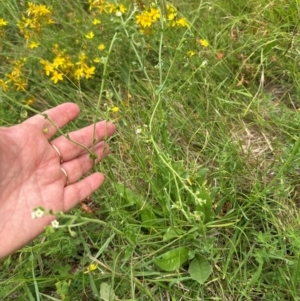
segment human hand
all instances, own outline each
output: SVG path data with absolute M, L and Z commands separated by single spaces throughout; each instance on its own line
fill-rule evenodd
M 36 115 L 19 124 L 8 128 L 0 127 L 0 258 L 3 258 L 23 246 L 43 232 L 45 226 L 50 224 L 54 217 L 47 215 L 38 219 L 32 219 L 32 213 L 35 208 L 42 207 L 46 210 L 61 211 L 66 212 L 101 186 L 104 179 L 103 174 L 96 172 L 78 181 L 84 174 L 92 168 L 93 162 L 89 157 L 89 153 L 79 146 L 61 136 L 49 142 L 57 130 L 50 122 L 41 115 Z M 60 129 L 79 114 L 79 107 L 72 103 L 66 103 L 44 112 L 55 124 Z M 115 133 L 115 127 L 112 123 L 100 122 L 96 124 L 94 152 L 97 156 L 97 163 L 109 153 L 108 145 L 101 140 Z M 92 144 L 94 124 L 69 134 L 71 139 L 89 148 Z M 60 152 L 63 162 L 61 163 L 59 154 Z M 63 171 L 67 172 L 68 180 Z M 46 124 L 48 130 L 44 130 Z

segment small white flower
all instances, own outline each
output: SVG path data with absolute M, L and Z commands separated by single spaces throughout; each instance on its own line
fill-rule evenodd
M 174 209 L 181 210 L 182 208 L 181 204 L 179 202 L 175 202 L 177 203 L 171 205 L 171 208 Z
M 206 60 L 204 60 L 201 65 L 201 67 L 203 67 L 207 65 L 208 63 L 208 61 Z
M 36 208 L 31 214 L 32 218 L 34 219 L 43 217 L 45 213 L 41 208 Z
M 122 16 L 122 12 L 121 11 L 117 11 L 116 14 L 117 17 L 121 17 Z
M 100 59 L 100 63 L 105 64 L 107 61 L 107 57 L 102 56 Z
M 141 133 L 142 131 L 142 129 L 140 128 L 136 128 L 136 133 L 137 135 Z
M 59 222 L 57 220 L 53 220 L 51 223 L 52 227 L 54 228 L 58 228 L 59 226 Z

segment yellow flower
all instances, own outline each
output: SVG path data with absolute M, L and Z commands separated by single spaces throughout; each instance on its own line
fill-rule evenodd
M 201 39 L 197 40 L 200 45 L 204 47 L 208 47 L 209 46 L 209 42 L 205 39 Z
M 121 16 L 126 12 L 127 8 L 122 4 L 121 4 L 117 6 L 116 11 L 116 16 L 120 17 Z
M 149 15 L 152 19 L 154 21 L 158 20 L 160 17 L 160 12 L 159 10 L 155 8 L 151 8 L 150 12 L 148 13 Z
M 16 65 L 13 69 L 11 73 L 12 74 L 17 77 L 20 77 L 22 72 L 21 68 L 22 66 L 23 65 L 18 66 Z
M 79 68 L 77 69 L 76 69 L 74 73 L 74 77 L 78 80 L 83 77 L 84 77 L 84 70 L 83 68 Z
M 93 65 L 92 67 L 88 67 L 84 68 L 85 76 L 86 80 L 87 79 L 91 78 L 94 73 L 95 75 L 95 68 Z
M 47 76 L 49 76 L 51 72 L 55 71 L 54 70 L 54 67 L 49 63 L 44 65 L 44 70 Z
M 87 34 L 84 36 L 88 39 L 93 39 L 94 35 L 94 33 L 92 31 Z
M 99 57 L 95 57 L 93 60 L 95 63 L 99 63 L 101 60 Z
M 55 68 L 59 68 L 59 67 L 64 65 L 65 63 L 65 58 L 64 58 L 61 56 L 57 56 L 53 61 L 53 65 Z
M 34 41 L 32 41 L 28 46 L 28 48 L 33 49 L 39 47 L 39 43 L 38 43 Z
M 154 21 L 153 20 L 151 16 L 147 13 L 143 13 L 143 14 L 136 15 L 136 24 L 139 25 L 144 28 L 149 27 L 151 26 Z
M 60 79 L 62 82 L 63 78 L 63 74 L 55 70 L 53 73 L 52 78 L 51 76 L 51 80 L 56 84 Z
M 114 13 L 116 10 L 116 6 L 113 4 L 109 3 L 107 4 L 108 12 L 109 13 Z
M 5 75 L 9 80 L 7 81 L 9 82 L 13 81 L 11 82 L 16 82 L 18 79 L 19 75 L 14 72 L 12 72 Z
M 52 73 L 54 70 L 54 68 L 52 64 L 46 60 L 41 59 L 40 62 L 43 66 L 44 64 L 44 70 L 47 76 L 49 76 L 51 72 Z
M 177 15 L 177 12 L 173 12 L 169 13 L 167 17 L 169 21 L 171 21 L 175 19 Z
M 183 18 L 181 18 L 177 20 L 176 21 L 176 25 L 183 27 L 188 27 L 189 25 L 186 19 L 182 17 Z
M 100 20 L 96 18 L 92 21 L 93 26 L 94 25 L 101 24 L 101 20 Z
M 107 12 L 106 7 L 106 5 L 104 1 L 103 0 L 99 0 L 102 2 L 100 3 L 99 3 L 95 6 L 98 8 L 98 12 L 99 14 L 103 14 L 103 13 Z
M 55 23 L 53 19 L 48 18 L 47 23 L 48 24 L 54 24 Z
M 44 16 L 50 14 L 51 12 L 50 8 L 45 5 L 37 5 L 31 2 L 28 2 L 28 8 L 26 12 L 28 16 L 32 15 L 37 16 Z
M 115 106 L 111 108 L 111 111 L 115 113 L 119 111 L 119 108 L 116 106 Z
M 123 14 L 126 12 L 127 8 L 122 4 L 121 3 L 118 7 L 118 10 Z
M 28 99 L 25 103 L 25 105 L 29 105 L 27 106 L 33 105 L 34 101 L 34 100 L 35 99 L 32 98 Z
M 7 81 L 6 83 L 4 80 L 0 79 L 0 87 L 3 91 L 7 91 L 8 89 Z
M 17 91 L 19 91 L 21 90 L 25 92 L 26 91 L 27 83 L 23 81 L 16 81 L 18 82 L 14 82 L 15 87 L 16 85 Z
M 191 50 L 187 52 L 187 55 L 191 57 L 195 55 L 195 51 Z
M 0 28 L 1 26 L 5 26 L 9 23 L 6 21 L 2 18 L 0 18 Z
M 100 44 L 99 45 L 97 48 L 99 48 L 97 49 L 101 51 L 105 49 L 105 45 L 102 43 Z
M 93 264 L 91 264 L 87 267 L 85 273 L 84 271 L 85 275 L 87 273 L 91 273 L 89 272 L 93 271 L 97 269 L 97 264 L 91 263 Z

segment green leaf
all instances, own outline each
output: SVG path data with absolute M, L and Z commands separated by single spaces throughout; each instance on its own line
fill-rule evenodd
M 197 179 L 196 179 L 199 184 L 202 185 L 206 178 L 207 174 L 209 170 L 208 168 L 200 168 L 197 172 Z
M 60 264 L 56 263 L 58 264 L 54 264 L 52 268 L 53 268 L 53 272 L 54 271 L 60 275 L 62 277 L 67 278 L 69 275 L 70 269 L 71 271 L 71 266 L 68 264 L 64 265 Z
M 117 183 L 115 183 L 115 186 L 117 191 L 126 201 L 129 206 L 136 205 L 138 205 L 138 208 L 141 208 L 143 204 L 143 198 L 139 195 L 138 195 L 124 185 Z
M 197 254 L 190 264 L 188 272 L 190 273 L 191 278 L 195 280 L 201 284 L 203 285 L 210 275 L 212 271 L 212 267 L 206 258 L 202 256 L 198 255 Z
M 154 227 L 154 226 L 157 222 L 157 218 L 151 209 L 144 209 L 143 211 L 142 209 L 141 216 L 142 222 L 142 226 L 146 228 L 150 228 Z
M 179 268 L 184 263 L 188 260 L 188 251 L 189 250 L 184 247 L 181 247 L 174 249 L 163 254 L 155 258 L 154 259 L 154 263 L 161 269 L 165 271 L 173 271 Z
M 55 284 L 57 294 L 59 295 L 62 300 L 66 300 L 67 298 L 70 299 L 67 297 L 68 295 L 70 284 L 71 283 L 64 280 L 62 281 L 60 281 L 56 283 Z
M 100 294 L 101 300 L 107 301 L 111 301 L 115 299 L 114 296 L 114 292 L 110 284 L 103 282 L 100 286 Z
M 212 207 L 212 201 L 210 195 L 204 186 L 201 186 L 197 191 L 197 196 L 199 200 L 199 201 L 196 207 L 196 211 L 202 212 L 204 216 L 204 224 L 205 224 L 213 220 L 214 215 Z
M 176 230 L 174 227 L 169 227 L 165 233 L 163 237 L 163 241 L 167 241 L 172 239 L 175 238 L 179 237 L 180 235 Z

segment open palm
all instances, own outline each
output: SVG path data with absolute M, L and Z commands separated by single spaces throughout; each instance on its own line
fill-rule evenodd
M 56 127 L 41 115 L 37 115 L 20 124 L 7 128 L 0 128 L 0 258 L 6 256 L 32 240 L 43 231 L 44 227 L 54 219 L 50 216 L 45 216 L 39 219 L 32 219 L 32 213 L 35 208 L 42 207 L 47 210 L 60 211 L 66 211 L 70 209 L 93 192 L 102 184 L 104 177 L 101 173 L 94 173 L 83 179 L 79 179 L 94 165 L 87 151 L 62 136 L 56 138 L 49 143 L 50 138 L 56 133 Z M 115 125 L 105 122 L 98 122 L 96 126 L 94 146 L 94 151 L 97 156 L 97 163 L 109 153 L 108 145 L 102 139 L 111 136 L 115 130 Z M 72 103 L 66 103 L 44 113 L 60 128 L 76 117 L 79 113 L 79 107 Z M 69 134 L 71 139 L 89 148 L 92 144 L 94 126 L 92 125 Z M 67 172 L 68 180 L 61 168 Z M 55 151 L 55 146 L 59 151 Z

